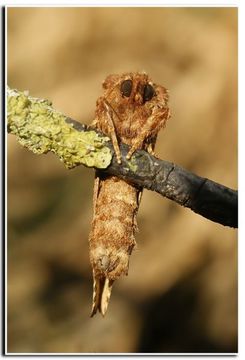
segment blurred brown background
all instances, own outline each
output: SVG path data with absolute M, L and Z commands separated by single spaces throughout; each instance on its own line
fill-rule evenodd
M 138 248 L 131 257 L 129 275 L 116 283 L 107 315 L 104 319 L 99 315 L 89 318 L 92 296 L 92 277 L 88 254 L 88 237 L 92 212 L 93 171 L 82 167 L 67 171 L 53 154 L 37 156 L 18 145 L 14 136 L 8 135 L 8 352 L 153 352 L 237 352 L 237 231 L 209 221 L 152 192 L 144 191 L 138 217 L 140 231 L 137 236 Z M 8 27 L 8 83 L 10 87 L 30 91 L 31 96 L 51 99 L 55 107 L 67 115 L 84 123 L 90 123 L 94 115 L 96 98 L 101 94 L 101 83 L 108 74 L 129 71 L 146 71 L 156 82 L 170 89 L 170 106 L 172 114 L 165 131 L 160 132 L 156 150 L 161 158 L 174 162 L 197 174 L 211 179 L 232 188 L 237 188 L 237 8 L 10 8 L 7 13 Z

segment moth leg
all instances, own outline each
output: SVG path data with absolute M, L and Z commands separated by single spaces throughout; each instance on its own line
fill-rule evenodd
M 146 151 L 151 155 L 155 156 L 156 158 L 156 154 L 154 150 L 155 148 L 156 141 L 157 135 L 154 136 L 149 139 L 148 140 L 145 146 Z
M 133 153 L 138 149 L 142 149 L 144 142 L 147 137 L 153 133 L 158 133 L 159 130 L 164 126 L 166 122 L 169 117 L 169 110 L 165 108 L 164 108 L 162 112 L 159 113 L 159 109 L 158 108 L 158 113 L 159 114 L 150 116 L 144 125 L 139 135 L 135 138 L 129 151 L 126 157 L 128 159 L 130 159 Z M 150 150 L 151 152 L 151 147 Z
M 105 107 L 106 111 L 106 117 L 105 117 L 109 135 L 111 139 L 112 143 L 116 156 L 117 161 L 120 165 L 121 161 L 121 155 L 119 146 L 116 134 L 115 125 L 113 119 L 113 109 L 111 108 L 109 103 L 105 100 L 100 99 L 99 103 L 104 105 L 103 106 Z M 92 127 L 103 131 L 103 127 L 102 129 L 99 123 L 98 120 L 99 119 L 94 119 L 91 124 L 90 126 Z
M 97 128 L 98 122 L 98 121 L 99 120 L 95 119 L 91 122 L 90 127 L 94 128 Z
M 141 191 L 139 191 L 137 195 L 137 204 L 139 207 L 142 198 L 143 190 Z
M 93 197 L 93 220 L 95 217 L 96 211 L 96 207 L 97 201 L 96 201 L 98 197 L 100 186 L 100 179 L 96 174 L 94 182 Z
M 139 231 L 138 228 L 137 220 L 136 215 L 137 211 L 136 212 L 135 214 L 134 212 L 133 221 L 134 231 L 137 232 Z M 141 200 L 143 191 L 141 190 L 140 192 L 140 189 L 137 193 L 137 209 L 138 210 Z
M 112 109 L 106 101 L 103 102 L 106 109 L 107 121 L 108 128 L 111 139 L 118 163 L 121 164 L 121 155 L 117 138 L 116 133 L 115 127 L 113 119 L 113 111 Z

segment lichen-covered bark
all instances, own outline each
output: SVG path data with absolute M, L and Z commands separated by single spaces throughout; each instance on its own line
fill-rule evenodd
M 78 165 L 82 164 L 89 167 L 105 168 L 110 164 L 112 157 L 111 151 L 106 145 L 108 138 L 99 136 L 95 131 L 77 131 L 74 127 L 73 122 L 69 122 L 65 116 L 52 108 L 52 103 L 46 100 L 30 97 L 27 92 L 22 92 L 8 88 L 7 93 L 7 106 L 8 132 L 16 135 L 20 144 L 26 147 L 33 152 L 37 154 L 43 154 L 50 151 L 56 154 L 64 163 L 67 168 L 72 168 Z
M 120 144 L 121 164 L 117 162 L 112 144 L 106 137 L 96 131 L 92 131 L 84 125 L 59 113 L 51 107 L 51 103 L 46 100 L 34 99 L 24 93 L 8 89 L 8 132 L 17 136 L 19 142 L 35 153 L 39 154 L 51 151 L 58 154 L 68 169 L 82 164 L 88 166 L 103 169 L 108 174 L 116 176 L 140 187 L 157 192 L 163 196 L 185 207 L 190 209 L 206 218 L 223 225 L 236 228 L 238 224 L 238 192 L 223 185 L 198 176 L 179 166 L 164 160 L 160 160 L 143 150 L 136 151 L 130 160 L 125 159 L 130 147 L 125 144 Z M 53 116 L 52 112 L 63 122 L 62 128 L 72 129 L 76 134 L 69 138 L 74 143 L 70 149 L 63 149 L 63 154 L 59 155 L 59 151 L 55 149 L 62 145 L 56 144 L 60 137 L 49 134 Z M 93 133 L 91 144 L 86 137 L 80 146 L 91 148 L 89 153 L 84 156 L 84 151 L 74 146 L 82 133 Z M 31 103 L 38 103 L 41 108 L 40 114 L 33 121 L 24 117 L 34 117 L 30 112 L 32 108 Z M 45 116 L 49 117 L 49 122 L 45 121 Z M 48 110 L 44 116 L 46 106 Z M 80 150 L 83 154 L 79 157 Z M 43 123 L 39 123 L 43 118 Z M 93 145 L 95 150 L 91 149 Z M 101 151 L 103 155 L 99 156 Z

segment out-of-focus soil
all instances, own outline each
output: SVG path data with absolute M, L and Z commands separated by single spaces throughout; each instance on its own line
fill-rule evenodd
M 102 353 L 153 352 L 237 352 L 237 231 L 212 222 L 154 193 L 144 192 L 138 216 L 139 232 L 137 236 L 138 247 L 131 257 L 129 275 L 116 283 L 107 315 L 104 319 L 99 315 L 89 318 L 92 294 L 92 277 L 88 254 L 88 237 L 92 213 L 93 171 L 81 167 L 68 172 L 53 154 L 36 156 L 20 146 L 14 136 L 8 135 L 8 352 Z M 93 119 L 96 99 L 101 93 L 101 83 L 108 74 L 129 71 L 147 71 L 154 81 L 169 89 L 172 116 L 165 129 L 159 135 L 156 151 L 159 157 L 176 163 L 197 174 L 233 188 L 237 188 L 237 8 L 8 8 L 8 83 L 10 87 L 30 91 L 31 96 L 51 99 L 55 107 L 67 115 L 84 123 L 90 123 Z

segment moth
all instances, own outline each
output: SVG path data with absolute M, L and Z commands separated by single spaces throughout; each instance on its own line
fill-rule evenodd
M 93 269 L 93 299 L 91 317 L 98 311 L 104 316 L 107 310 L 111 294 L 113 284 L 120 276 L 128 274 L 129 260 L 131 254 L 136 245 L 135 236 L 137 229 L 136 216 L 141 198 L 142 190 L 114 176 L 105 175 L 96 171 L 93 200 L 93 214 L 92 227 L 89 238 L 90 261 Z M 129 145 L 130 149 L 127 155 L 127 159 L 131 158 L 135 150 L 144 149 L 153 155 L 157 136 L 160 129 L 164 127 L 170 115 L 168 104 L 168 91 L 162 86 L 154 84 L 146 73 L 127 73 L 120 75 L 109 75 L 103 83 L 103 95 L 97 100 L 95 118 L 91 125 L 111 138 L 117 161 L 121 164 L 121 157 L 119 147 L 120 142 Z

